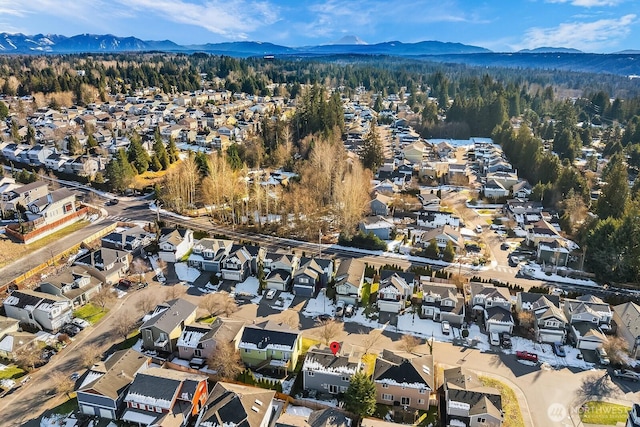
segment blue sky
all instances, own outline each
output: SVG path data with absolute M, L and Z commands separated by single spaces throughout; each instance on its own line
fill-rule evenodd
M 640 49 L 640 0 L 331 0 L 0 0 L 0 32 L 32 34 L 52 33 L 70 36 L 81 33 L 112 34 L 119 36 L 133 36 L 146 40 L 171 40 L 180 44 L 193 44 L 246 40 L 271 42 L 288 46 L 300 46 L 330 43 L 347 35 L 355 35 L 368 43 L 396 40 L 404 42 L 436 40 L 478 45 L 495 51 L 506 52 L 543 46 L 570 47 L 589 52 L 612 52 L 628 49 Z

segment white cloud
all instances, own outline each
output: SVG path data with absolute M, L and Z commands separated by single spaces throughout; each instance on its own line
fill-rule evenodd
M 209 0 L 201 4 L 196 4 L 181 0 L 116 0 L 124 6 L 143 12 L 157 15 L 167 20 L 183 24 L 199 26 L 213 33 L 221 35 L 231 39 L 246 39 L 249 33 L 260 27 L 275 23 L 278 19 L 278 8 L 265 1 L 232 0 L 228 1 L 218 0 Z
M 627 0 L 547 0 L 548 3 L 569 3 L 574 6 L 585 7 L 589 8 L 594 7 L 603 7 L 616 6 L 622 3 Z
M 621 40 L 628 36 L 631 30 L 630 26 L 636 22 L 636 14 L 628 14 L 616 19 L 603 19 L 591 22 L 579 22 L 563 23 L 556 27 L 548 28 L 533 27 L 526 31 L 524 40 L 519 44 L 512 46 L 515 50 L 540 47 L 569 47 L 591 52 L 599 51 L 614 46 Z

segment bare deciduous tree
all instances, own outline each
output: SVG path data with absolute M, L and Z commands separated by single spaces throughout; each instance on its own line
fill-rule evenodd
M 294 310 L 289 309 L 284 311 L 283 311 L 280 317 L 282 323 L 287 325 L 293 329 L 298 329 L 300 324 L 299 319 L 299 313 Z
M 73 380 L 67 375 L 60 371 L 54 371 L 49 374 L 49 378 L 53 385 L 53 389 L 56 394 L 64 394 L 68 397 L 73 391 L 75 387 L 75 381 Z
M 125 312 L 115 318 L 113 327 L 115 332 L 124 339 L 126 339 L 128 335 L 132 330 L 136 324 L 136 320 L 133 314 L 129 311 L 125 311 Z
M 245 368 L 239 353 L 235 348 L 232 343 L 226 342 L 221 342 L 217 344 L 215 349 L 207 359 L 207 364 L 209 368 L 215 371 L 218 378 L 222 380 L 234 380 Z
M 178 298 L 184 294 L 185 292 L 186 294 L 186 289 L 184 285 L 180 284 L 176 284 L 172 286 L 166 286 L 165 289 L 165 298 L 166 300 L 170 300 Z
M 401 339 L 398 343 L 401 350 L 411 354 L 420 344 L 422 342 L 416 337 L 412 335 L 406 334 Z
M 199 306 L 208 312 L 211 316 L 218 315 L 223 315 L 227 317 L 236 312 L 238 308 L 234 298 L 225 292 L 209 294 L 201 298 Z
M 365 353 L 369 353 L 371 349 L 377 345 L 380 341 L 382 337 L 382 330 L 378 329 L 372 329 L 368 334 L 362 330 L 360 334 L 365 336 L 362 343 Z
M 17 351 L 15 357 L 17 362 L 19 366 L 26 370 L 33 370 L 42 360 L 42 351 L 34 344 L 32 344 L 27 346 L 23 347 Z
M 617 336 L 609 337 L 608 336 L 608 340 L 603 344 L 603 348 L 606 352 L 609 358 L 611 363 L 616 364 L 623 364 L 627 358 L 629 350 L 629 346 L 626 340 L 621 337 Z
M 115 295 L 112 289 L 107 286 L 108 285 L 103 285 L 103 287 L 91 297 L 91 302 L 98 305 L 103 311 L 105 307 L 110 301 L 115 300 Z
M 81 356 L 81 360 L 84 367 L 89 367 L 93 366 L 99 358 L 101 354 L 100 348 L 94 344 L 89 344 L 82 347 Z
M 528 311 L 520 311 L 517 315 L 520 325 L 524 328 L 528 329 L 532 329 L 534 325 L 535 321 L 535 316 L 532 312 Z
M 144 260 L 140 259 L 141 258 L 136 258 L 133 262 L 131 266 L 131 271 L 137 275 L 138 275 L 138 281 L 139 283 L 143 282 L 145 272 L 147 271 L 147 266 Z
M 330 320 L 320 322 L 318 325 L 319 326 L 318 333 L 323 343 L 328 346 L 330 342 L 337 338 L 343 329 L 343 324 L 334 320 L 330 319 Z
M 136 303 L 136 308 L 144 314 L 148 313 L 154 308 L 155 308 L 158 303 L 158 299 L 156 294 L 146 293 L 147 294 L 141 295 L 140 299 Z

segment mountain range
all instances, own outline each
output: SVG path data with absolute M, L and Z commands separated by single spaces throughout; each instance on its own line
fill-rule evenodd
M 140 52 L 153 51 L 194 53 L 198 52 L 239 57 L 266 56 L 285 57 L 302 57 L 348 55 L 383 55 L 393 57 L 405 57 L 442 62 L 464 63 L 472 65 L 556 69 L 627 75 L 640 75 L 640 51 L 627 51 L 610 54 L 585 53 L 575 49 L 560 47 L 543 47 L 511 53 L 497 53 L 482 47 L 457 43 L 434 41 L 424 41 L 413 43 L 394 41 L 372 44 L 368 44 L 356 36 L 350 35 L 328 44 L 298 47 L 288 47 L 265 42 L 244 41 L 193 45 L 179 45 L 169 40 L 157 41 L 149 40 L 145 41 L 134 37 L 119 37 L 112 35 L 81 34 L 69 37 L 61 35 L 49 34 L 26 35 L 20 34 L 0 33 L 0 54 L 37 54 Z

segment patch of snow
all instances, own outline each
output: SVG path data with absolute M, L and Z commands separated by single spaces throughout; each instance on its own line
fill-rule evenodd
M 332 314 L 335 308 L 332 300 L 326 297 L 326 293 L 322 291 L 318 293 L 316 298 L 309 299 L 303 310 L 302 314 L 308 317 L 312 317 L 316 316 L 320 314 Z
M 175 266 L 175 270 L 179 280 L 184 281 L 191 283 L 195 281 L 201 274 L 199 270 L 188 266 L 186 263 L 177 263 L 173 266 Z
M 294 295 L 288 292 L 281 292 L 278 297 L 271 305 L 272 308 L 278 310 L 283 311 L 289 308 L 295 297 Z
M 289 405 L 286 409 L 286 413 L 289 414 L 297 415 L 298 416 L 309 417 L 313 411 L 314 410 L 306 407 L 305 407 Z
M 566 277 L 553 273 L 549 275 L 543 271 L 539 265 L 531 263 L 523 266 L 521 272 L 524 276 L 544 281 L 571 284 L 580 286 L 595 287 L 601 288 L 596 282 L 588 279 L 577 279 Z
M 563 346 L 566 356 L 561 358 L 553 352 L 551 344 L 542 343 L 538 343 L 531 340 L 515 336 L 511 336 L 512 345 L 512 349 L 502 349 L 506 354 L 515 354 L 516 351 L 525 351 L 537 354 L 539 362 L 544 365 L 554 368 L 571 367 L 579 368 L 585 370 L 589 370 L 593 368 L 594 364 L 587 362 L 579 358 L 580 350 L 568 345 Z M 527 361 L 521 361 L 522 363 Z
M 290 394 L 292 389 L 295 382 L 295 377 L 282 381 L 282 387 L 283 393 L 288 395 Z M 289 412 L 288 409 L 287 412 Z
M 241 294 L 258 295 L 259 285 L 259 280 L 255 277 L 249 277 L 243 282 L 239 283 L 235 285 L 235 290 L 236 295 Z

